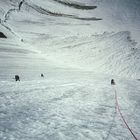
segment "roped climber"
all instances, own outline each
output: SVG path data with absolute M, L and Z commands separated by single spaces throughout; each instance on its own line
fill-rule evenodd
M 115 85 L 115 82 L 113 78 L 111 81 L 111 85 Z
M 20 79 L 19 75 L 15 75 L 15 81 L 20 81 Z

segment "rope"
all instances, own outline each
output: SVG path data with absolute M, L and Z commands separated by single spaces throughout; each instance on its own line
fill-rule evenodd
M 120 115 L 123 121 L 126 126 L 126 127 L 132 135 L 133 136 L 135 140 L 139 140 L 138 139 L 135 135 L 132 130 L 129 126 L 124 117 L 121 111 L 118 100 L 117 92 L 114 86 L 115 96 L 116 104 L 116 108 L 117 108 Z

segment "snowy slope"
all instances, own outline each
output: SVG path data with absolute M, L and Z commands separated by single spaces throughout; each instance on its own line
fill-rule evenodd
M 133 137 L 120 117 L 119 112 L 116 112 L 115 95 L 114 89 L 110 86 L 110 80 L 114 77 L 117 84 L 115 88 L 117 91 L 120 108 L 127 122 L 133 131 L 137 138 L 140 138 L 140 103 L 140 87 L 140 82 L 136 79 L 140 79 L 140 29 L 139 25 L 140 21 L 140 1 L 138 0 L 62 0 L 0 0 L 0 32 L 5 34 L 8 38 L 0 38 L 0 140 L 132 140 Z M 21 82 L 15 82 L 13 76 L 19 74 L 21 78 Z M 44 73 L 44 79 L 40 78 L 40 73 Z
M 41 51 L 46 54 L 46 58 L 53 59 L 52 61 L 59 61 L 60 64 L 68 66 L 76 67 L 84 69 L 97 71 L 105 73 L 123 76 L 128 77 L 132 77 L 137 79 L 140 77 L 139 72 L 140 69 L 139 60 L 140 53 L 139 36 L 140 9 L 139 8 L 140 2 L 136 0 L 132 2 L 132 1 L 127 0 L 124 2 L 118 0 L 114 2 L 112 0 L 100 1 L 91 1 L 83 2 L 85 1 L 78 2 L 72 1 L 68 2 L 62 1 L 51 1 L 49 0 L 46 2 L 42 0 L 34 0 L 24 1 L 20 9 L 19 8 L 20 1 L 1 1 L 3 7 L 1 7 L 1 14 L 2 24 L 7 27 L 19 40 L 23 39 L 25 43 L 28 43 L 28 47 L 32 46 L 39 51 Z M 74 6 L 79 4 L 79 7 Z
M 73 67 L 77 67 L 86 70 L 93 70 L 97 72 L 97 71 L 103 73 L 111 73 L 115 75 L 120 75 L 129 77 L 138 78 L 140 73 L 139 74 L 140 68 L 138 64 L 139 64 L 140 56 L 140 49 L 136 46 L 136 42 L 133 40 L 131 38 L 130 32 L 120 32 L 116 33 L 105 33 L 101 35 L 97 35 L 87 36 L 78 37 L 74 36 L 65 38 L 61 38 L 57 40 L 55 39 L 48 39 L 47 44 L 43 42 L 42 46 L 42 50 L 47 52 L 47 56 L 53 56 L 57 57 L 58 62 L 62 61 L 65 65 L 72 65 Z M 46 47 L 47 45 L 51 46 L 50 48 Z M 40 47 L 40 42 L 39 45 Z
M 56 70 L 54 74 L 52 71 L 50 71 L 44 81 L 39 78 L 35 80 L 26 79 L 29 81 L 22 81 L 17 83 L 6 81 L 0 82 L 0 89 L 1 87 L 0 98 L 1 105 L 0 112 L 0 139 L 3 140 L 71 140 L 77 139 L 80 140 L 121 140 L 119 139 L 128 140 L 133 140 L 132 136 L 126 128 L 119 115 L 115 110 L 115 104 L 114 91 L 110 84 L 110 77 L 98 76 L 91 73 L 87 72 Z M 117 86 L 116 86 L 122 111 L 128 123 L 139 139 L 140 135 L 140 120 L 139 118 L 140 114 L 139 109 L 140 105 L 139 104 L 140 100 L 139 95 L 140 90 L 139 87 L 139 82 L 134 80 L 131 81 L 127 80 L 117 79 Z

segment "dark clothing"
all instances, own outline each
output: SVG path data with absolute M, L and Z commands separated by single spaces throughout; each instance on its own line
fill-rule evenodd
M 41 77 L 44 77 L 43 73 L 42 75 L 41 73 Z
M 113 78 L 111 81 L 111 85 L 115 85 L 115 82 Z
M 17 75 L 15 75 L 15 81 L 20 81 L 20 77 Z

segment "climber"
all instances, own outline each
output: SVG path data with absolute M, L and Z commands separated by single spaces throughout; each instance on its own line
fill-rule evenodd
M 115 82 L 113 78 L 111 81 L 111 85 L 115 85 Z
M 20 79 L 19 75 L 15 75 L 15 81 L 20 81 Z
M 44 76 L 41 72 L 41 77 L 45 77 Z

